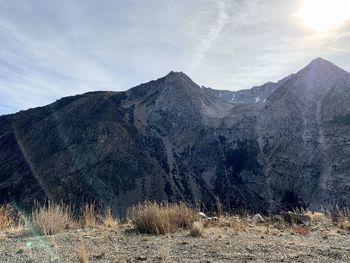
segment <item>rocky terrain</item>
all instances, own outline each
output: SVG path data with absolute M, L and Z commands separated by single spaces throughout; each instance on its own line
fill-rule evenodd
M 198 202 L 207 210 L 219 199 L 227 210 L 241 208 L 264 212 L 303 207 L 318 209 L 322 207 L 350 206 L 349 176 L 350 166 L 350 74 L 329 62 L 318 58 L 298 72 L 276 83 L 269 83 L 244 92 L 224 93 L 200 87 L 183 73 L 171 72 L 165 77 L 135 87 L 125 92 L 93 92 L 61 99 L 50 105 L 0 117 L 0 202 L 14 202 L 21 207 L 30 208 L 34 200 L 50 199 L 74 204 L 95 201 L 102 206 L 108 206 L 120 214 L 131 204 L 147 199 Z
M 218 90 L 207 87 L 202 86 L 202 88 L 208 95 L 223 99 L 227 102 L 232 103 L 253 103 L 266 102 L 266 100 L 278 87 L 281 83 L 275 83 L 269 82 L 261 86 L 258 86 L 248 89 L 237 91 L 222 90 Z
M 321 262 L 350 262 L 349 236 L 348 232 L 340 232 L 330 228 L 311 228 L 310 233 L 306 235 L 301 235 L 289 228 L 279 229 L 272 227 L 247 225 L 244 229 L 238 230 L 231 227 L 212 227 L 206 228 L 202 237 L 191 237 L 186 230 L 171 235 L 161 236 L 143 235 L 133 231 L 131 225 L 123 225 L 119 230 L 113 231 L 102 228 L 74 230 L 54 236 L 38 236 L 34 233 L 18 232 L 11 232 L 0 233 L 0 261 L 9 263 L 24 262 L 79 262 L 79 252 L 83 251 L 89 262 L 111 262 L 115 263 L 130 262 L 195 262 L 199 263 L 230 262 Z

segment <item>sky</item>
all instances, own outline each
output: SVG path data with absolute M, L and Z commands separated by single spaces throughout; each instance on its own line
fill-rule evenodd
M 0 0 L 0 115 L 48 104 L 62 97 L 97 90 L 123 91 L 139 84 L 162 77 L 171 71 L 182 71 L 198 84 L 218 89 L 238 90 L 244 89 L 270 81 L 277 81 L 303 67 L 315 58 L 322 57 L 350 71 L 350 21 L 346 21 L 332 30 L 321 32 L 307 27 L 298 14 L 303 0 L 91 0 Z

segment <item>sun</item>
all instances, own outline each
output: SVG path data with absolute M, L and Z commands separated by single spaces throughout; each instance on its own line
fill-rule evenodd
M 344 24 L 350 17 L 350 0 L 304 0 L 301 5 L 298 12 L 298 16 L 306 27 L 319 32 L 329 31 L 338 27 Z

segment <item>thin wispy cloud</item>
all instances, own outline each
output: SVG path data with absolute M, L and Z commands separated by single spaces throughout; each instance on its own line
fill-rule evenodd
M 185 72 L 198 84 L 220 89 L 229 89 L 234 90 L 251 87 L 271 80 L 275 81 L 297 70 L 314 58 L 321 56 L 338 64 L 346 69 L 350 68 L 350 61 L 346 55 L 350 41 L 348 24 L 338 30 L 336 35 L 320 38 L 314 37 L 314 33 L 302 27 L 295 16 L 301 1 L 229 0 L 151 0 L 147 1 L 133 0 L 128 1 L 116 0 L 87 1 L 55 0 L 24 0 L 18 1 L 0 0 L 0 114 L 11 113 L 31 107 L 42 106 L 62 97 L 95 90 L 125 90 L 139 84 L 165 75 L 172 70 Z
M 213 24 L 209 29 L 208 35 L 201 41 L 194 55 L 194 57 L 193 61 L 191 65 L 191 71 L 195 70 L 202 61 L 207 51 L 208 52 L 211 48 L 213 43 L 217 38 L 225 25 L 225 24 L 229 17 L 226 11 L 228 7 L 227 1 L 222 0 L 217 2 L 217 17 Z

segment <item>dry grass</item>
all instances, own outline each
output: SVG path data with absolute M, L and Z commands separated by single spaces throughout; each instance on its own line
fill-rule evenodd
M 57 204 L 50 201 L 46 205 L 42 206 L 36 205 L 32 212 L 32 225 L 35 230 L 46 235 L 51 235 L 55 234 L 60 233 L 72 227 L 75 223 L 72 214 L 70 206 L 62 204 L 63 203 Z
M 310 233 L 310 229 L 308 227 L 304 226 L 292 226 L 291 229 L 291 233 L 304 236 L 308 236 Z
M 349 209 L 341 209 L 337 207 L 333 215 L 334 224 L 343 230 L 350 231 L 350 213 Z M 333 213 L 328 213 L 331 214 Z
M 107 208 L 105 211 L 103 219 L 103 225 L 108 228 L 114 229 L 114 230 L 118 229 L 119 223 L 117 219 L 113 216 L 111 209 Z
M 240 216 L 236 215 L 238 216 L 227 216 L 219 218 L 219 220 L 209 220 L 204 222 L 204 227 L 226 227 L 234 229 L 236 231 L 245 231 L 249 226 L 250 217 L 248 216 Z
M 98 213 L 94 203 L 87 204 L 81 208 L 80 218 L 75 218 L 73 215 L 73 211 L 72 206 L 66 205 L 62 202 L 56 203 L 49 201 L 43 206 L 36 202 L 35 204 L 28 222 L 36 232 L 46 235 L 52 235 L 64 232 L 68 229 L 74 229 L 82 227 L 96 227 L 100 225 L 114 230 L 118 229 L 118 219 L 113 216 L 112 212 L 109 208 L 104 211 L 103 216 L 99 218 L 101 222 L 98 225 Z M 19 215 L 11 205 L 0 205 L 0 230 L 17 229 L 23 229 L 24 224 Z
M 342 221 L 337 224 L 337 225 L 340 229 L 348 231 L 350 231 L 350 222 L 348 221 Z
M 339 227 L 339 228 L 343 230 L 350 231 L 350 215 L 349 210 L 341 209 L 337 209 L 336 212 L 334 220 L 335 221 L 335 225 Z
M 82 210 L 82 225 L 85 227 L 96 227 L 97 223 L 97 212 L 96 205 L 93 203 L 89 203 L 85 205 Z
M 282 219 L 278 220 L 274 217 L 264 217 L 264 223 L 259 226 L 252 225 L 252 214 L 246 214 L 223 216 L 222 204 L 217 200 L 216 207 L 216 215 L 222 215 L 218 218 L 213 218 L 199 222 L 200 218 L 196 210 L 183 203 L 173 203 L 163 202 L 159 203 L 147 201 L 133 206 L 128 210 L 128 217 L 133 220 L 126 223 L 133 225 L 139 232 L 159 235 L 173 233 L 181 229 L 189 229 L 189 236 L 202 236 L 205 228 L 229 228 L 233 229 L 237 232 L 246 232 L 251 231 L 269 233 L 269 231 L 285 230 L 297 235 L 309 235 L 310 228 L 299 225 L 295 225 L 290 228 Z M 94 203 L 87 204 L 81 208 L 80 218 L 74 219 L 71 206 L 60 203 L 54 203 L 50 201 L 46 205 L 41 206 L 36 203 L 31 215 L 31 224 L 36 231 L 45 235 L 52 235 L 66 231 L 68 229 L 84 227 L 97 227 L 101 226 L 113 230 L 118 230 L 119 226 L 119 220 L 113 215 L 112 210 L 108 208 L 99 214 Z M 350 210 L 345 209 L 323 210 L 323 212 L 315 212 L 300 209 L 296 213 L 309 216 L 310 220 L 306 225 L 312 228 L 312 231 L 332 228 L 343 232 L 350 231 Z M 22 231 L 25 225 L 16 211 L 11 205 L 0 205 L 0 231 L 14 229 Z M 25 222 L 29 224 L 27 220 Z
M 173 233 L 180 228 L 189 228 L 193 222 L 199 219 L 197 213 L 192 209 L 185 204 L 181 203 L 175 204 L 164 202 L 161 203 L 151 202 L 148 201 L 131 207 L 128 212 L 129 216 L 133 221 L 135 228 L 141 232 L 158 235 L 163 234 Z
M 190 236 L 194 237 L 198 237 L 203 236 L 204 228 L 203 224 L 200 222 L 193 222 L 190 229 Z
M 310 223 L 313 225 L 328 225 L 333 223 L 330 214 L 325 212 L 318 212 L 307 210 L 301 210 L 300 213 L 302 214 L 310 217 Z
M 337 208 L 331 211 L 329 210 L 325 210 L 322 212 L 316 212 L 306 211 L 305 214 L 309 215 L 311 219 L 311 223 L 314 225 L 320 225 L 324 227 L 337 227 L 343 230 L 345 230 L 350 231 L 350 210 L 345 208 L 339 209 L 341 208 L 335 207 Z
M 218 217 L 222 217 L 224 214 L 224 209 L 223 205 L 220 200 L 218 196 L 216 196 L 215 208 L 216 216 Z
M 79 260 L 80 263 L 89 263 L 89 261 L 87 253 L 84 245 L 80 245 L 77 251 L 78 256 Z
M 0 208 L 0 231 L 7 230 L 16 227 L 16 223 L 13 214 L 13 208 L 9 205 L 1 205 Z
M 311 223 L 314 224 L 324 224 L 331 223 L 330 217 L 329 219 L 324 213 L 318 212 L 313 212 L 308 215 L 311 217 Z

